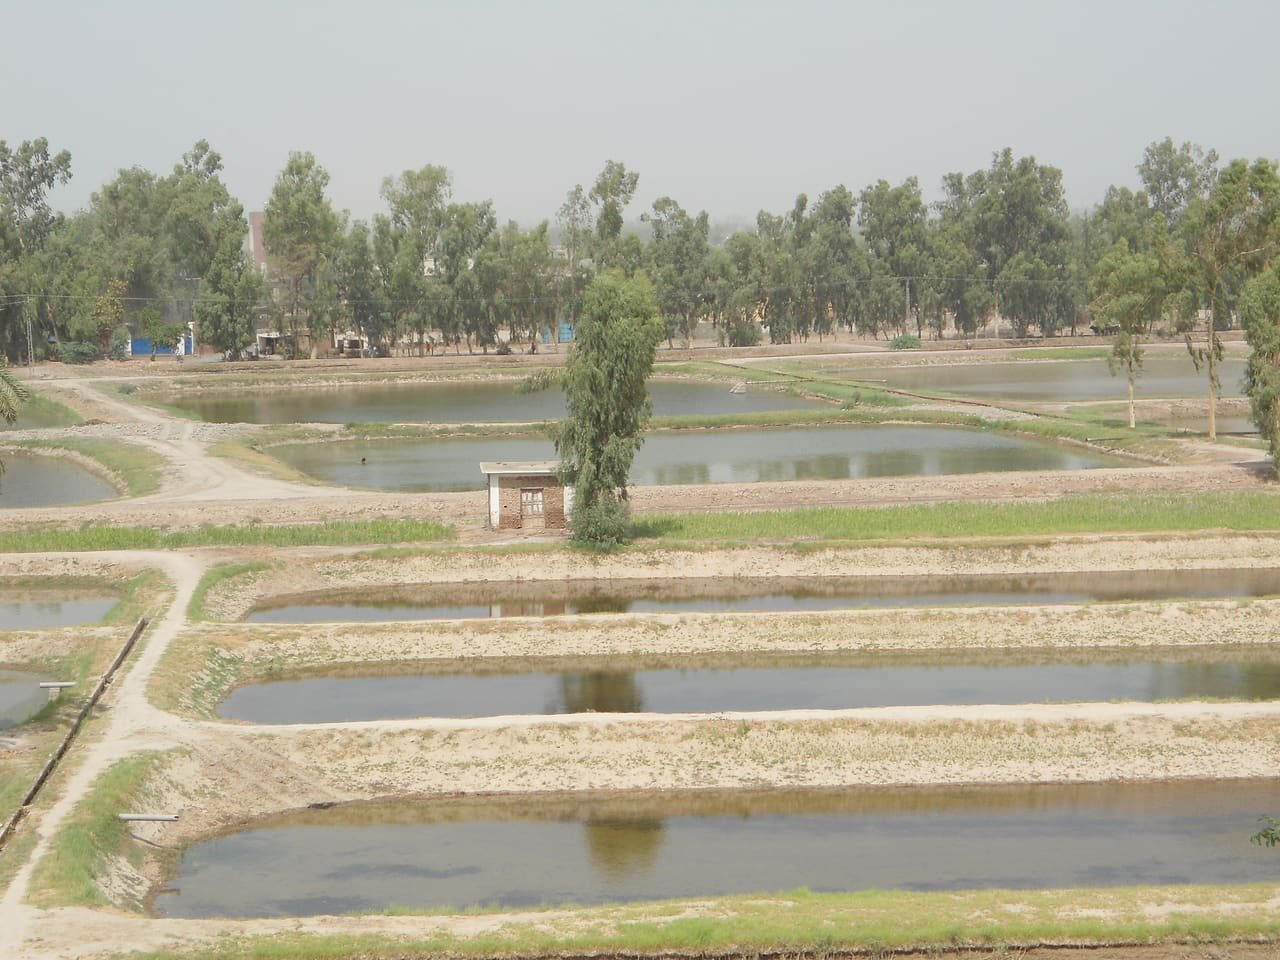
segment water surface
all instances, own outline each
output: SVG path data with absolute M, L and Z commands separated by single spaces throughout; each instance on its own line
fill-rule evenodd
M 109 483 L 78 464 L 66 458 L 53 456 L 40 456 L 17 452 L 0 452 L 5 468 L 0 478 L 0 509 L 70 505 L 114 498 L 119 494 Z
M 284 622 L 377 621 L 623 613 L 778 612 L 891 607 L 1044 604 L 1280 596 L 1280 568 L 1247 568 L 1243 569 L 1126 571 L 1121 577 L 1113 572 L 1076 572 L 1012 576 L 996 575 L 880 577 L 752 578 L 477 582 L 446 584 L 419 583 L 326 590 L 272 598 L 254 608 L 244 619 L 254 622 Z
M 949 657 L 891 657 L 892 667 L 868 655 L 739 656 L 740 666 L 699 667 L 697 657 L 663 669 L 626 670 L 619 661 L 591 670 L 507 673 L 499 662 L 486 673 L 413 673 L 408 668 L 378 676 L 325 676 L 251 684 L 235 689 L 217 710 L 226 719 L 275 724 L 341 722 L 417 717 L 462 717 L 583 713 L 689 713 L 930 705 L 1004 704 L 1161 699 L 1274 699 L 1280 696 L 1280 650 L 1255 653 L 1238 662 L 1224 662 L 1220 650 L 1190 660 L 1129 654 L 1124 660 L 1111 655 L 1102 662 L 1057 662 L 1050 653 L 1039 662 L 986 664 Z
M 22 597 L 12 598 L 4 591 L 0 591 L 0 630 L 41 629 L 97 623 L 119 602 L 117 597 L 71 597 L 52 599 L 44 596 L 40 599 Z
M 652 798 L 589 798 L 555 802 L 526 797 L 482 802 L 423 801 L 333 808 L 277 818 L 246 830 L 194 845 L 183 853 L 174 879 L 154 900 L 157 914 L 176 917 L 268 917 L 379 911 L 395 904 L 414 908 L 521 907 L 571 902 L 584 904 L 711 896 L 807 888 L 815 891 L 1017 889 L 1150 884 L 1280 882 L 1280 856 L 1248 842 L 1260 815 L 1280 809 L 1280 784 L 1272 780 L 1126 784 L 877 789 L 714 794 L 665 793 Z
M 52 679 L 47 675 L 36 672 L 0 668 L 0 729 L 6 729 L 22 723 L 40 710 L 49 702 L 50 696 L 48 691 L 39 687 L 38 683 Z
M 994 471 L 1079 470 L 1132 463 L 1065 446 L 984 431 L 945 427 L 860 425 L 804 428 L 704 430 L 648 433 L 631 469 L 631 483 L 639 485 L 696 484 L 894 476 L 923 476 Z M 483 489 L 485 483 L 477 465 L 482 461 L 555 459 L 551 441 L 534 438 L 383 440 L 327 442 L 274 447 L 272 453 L 297 469 L 327 483 L 396 491 Z
M 354 383 L 306 388 L 164 395 L 165 402 L 212 422 L 286 423 L 305 422 L 429 422 L 468 423 L 559 419 L 565 416 L 563 393 L 556 388 L 522 395 L 515 392 L 516 380 L 479 382 L 362 384 Z M 664 380 L 654 380 L 648 385 L 655 416 L 732 414 L 828 406 L 827 402 L 797 397 L 770 388 L 753 388 L 742 394 L 730 393 L 728 384 Z
M 1125 399 L 1127 391 L 1125 376 L 1111 376 L 1106 359 L 983 362 L 844 367 L 839 372 L 840 376 L 875 381 L 883 380 L 888 387 L 921 392 L 950 394 L 988 399 L 1044 402 Z M 1193 397 L 1208 394 L 1207 373 L 1195 371 L 1190 358 L 1184 354 L 1149 354 L 1144 362 L 1143 373 L 1134 386 L 1136 399 Z M 1226 359 L 1220 367 L 1221 396 L 1243 396 L 1244 359 Z

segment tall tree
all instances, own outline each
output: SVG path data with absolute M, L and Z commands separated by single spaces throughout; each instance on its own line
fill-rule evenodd
M 1176 147 L 1170 137 L 1152 143 L 1145 149 L 1143 159 L 1137 169 L 1153 211 L 1162 214 L 1170 224 L 1175 224 L 1193 201 L 1207 197 L 1217 177 L 1218 154 L 1212 149 L 1206 151 L 1199 145 L 1187 141 Z
M 858 221 L 871 256 L 882 267 L 881 271 L 901 279 L 906 313 L 915 319 L 917 336 L 923 336 L 923 318 L 921 309 L 924 279 L 930 273 L 926 237 L 927 209 L 923 201 L 917 179 L 912 176 L 895 188 L 883 180 L 863 190 L 859 199 Z
M 1165 314 L 1166 306 L 1175 292 L 1160 257 L 1153 251 L 1132 251 L 1124 240 L 1118 240 L 1111 251 L 1099 264 L 1093 279 L 1093 310 L 1106 325 L 1118 327 L 1118 332 L 1108 361 L 1113 374 L 1123 369 L 1126 377 L 1129 428 L 1135 428 L 1135 382 L 1141 372 L 1144 352 L 1141 343 Z M 1158 222 L 1163 229 L 1163 217 Z
M 300 331 L 305 328 L 309 336 L 312 356 L 317 355 L 319 334 L 325 322 L 325 307 L 318 299 L 319 288 L 325 284 L 324 275 L 334 261 L 339 233 L 339 219 L 325 193 L 330 177 L 310 152 L 292 152 L 277 179 L 264 210 L 263 237 L 269 263 L 282 280 L 286 291 L 285 312 L 293 356 L 297 356 Z
M 71 158 L 66 150 L 51 156 L 46 138 L 38 138 L 12 147 L 0 139 L 0 337 L 3 354 L 14 360 L 26 354 L 28 322 L 34 324 L 38 319 L 26 297 L 35 289 L 36 258 L 43 249 L 58 220 L 47 202 L 48 192 L 57 185 L 69 182 Z
M 205 270 L 200 289 L 201 293 L 193 306 L 200 341 L 213 346 L 231 358 L 238 356 L 255 341 L 257 323 L 263 312 L 264 280 L 247 256 L 240 236 L 229 230 L 223 236 L 217 252 Z
M 339 253 L 337 271 L 339 295 L 346 307 L 351 328 L 361 333 L 373 348 L 385 349 L 389 331 L 388 314 L 382 294 L 381 278 L 375 260 L 370 230 L 366 222 L 357 220 L 353 223 L 343 239 Z
M 613 274 L 602 274 L 586 289 L 578 329 L 564 375 L 567 415 L 554 437 L 565 483 L 574 484 L 575 496 L 570 528 L 574 543 L 606 548 L 627 539 L 629 524 L 626 507 L 628 475 L 652 409 L 646 385 L 662 330 L 652 292 L 644 278 L 625 279 Z
M 709 251 L 709 219 L 705 210 L 693 218 L 671 197 L 663 197 L 654 202 L 652 215 L 646 213 L 642 219 L 651 224 L 653 232 L 649 246 L 650 276 L 654 283 L 657 302 L 664 322 L 664 328 L 669 344 L 678 332 L 687 347 L 690 343 L 695 325 L 706 302 L 707 282 L 706 264 Z
M 624 223 L 624 211 L 631 201 L 638 184 L 638 173 L 627 170 L 624 164 L 609 159 L 596 179 L 588 195 L 589 199 L 597 207 L 594 257 L 598 270 L 618 265 L 619 261 L 618 245 Z
M 1272 456 L 1274 468 L 1280 471 L 1280 268 L 1274 268 L 1250 281 L 1241 299 L 1240 309 L 1248 341 L 1252 349 L 1247 368 L 1247 387 L 1253 419 Z
M 1219 367 L 1224 351 L 1218 331 L 1230 321 L 1238 296 L 1246 282 L 1261 271 L 1275 254 L 1280 237 L 1277 228 L 1280 217 L 1280 178 L 1275 161 L 1260 159 L 1252 163 L 1238 158 L 1221 171 L 1206 199 L 1192 199 L 1180 222 L 1185 255 L 1186 282 L 1181 299 L 1180 320 L 1189 352 L 1197 370 L 1206 370 L 1208 381 L 1208 433 L 1211 440 L 1216 438 L 1216 399 L 1220 390 Z

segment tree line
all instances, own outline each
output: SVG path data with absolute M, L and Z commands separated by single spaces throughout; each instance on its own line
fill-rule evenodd
M 546 332 L 575 321 L 587 283 L 605 270 L 648 278 L 667 342 L 687 341 L 698 323 L 710 321 L 727 344 L 788 343 L 847 331 L 869 337 L 971 335 L 996 316 L 1020 336 L 1097 328 L 1118 334 L 1114 360 L 1132 380 L 1140 374 L 1143 341 L 1159 332 L 1185 335 L 1193 359 L 1215 383 L 1223 328 L 1242 321 L 1261 352 L 1249 375 L 1265 396 L 1280 395 L 1271 360 L 1280 358 L 1280 337 L 1264 329 L 1280 307 L 1280 281 L 1275 278 L 1277 174 L 1272 160 L 1221 162 L 1214 151 L 1168 139 L 1149 145 L 1136 167 L 1142 188 L 1112 187 L 1090 212 L 1070 213 L 1059 169 L 1003 149 L 982 170 L 945 175 L 939 202 L 926 204 L 917 178 L 877 182 L 856 193 L 840 184 L 811 200 L 802 193 L 787 212 L 760 211 L 755 226 L 713 244 L 707 212 L 691 213 L 669 196 L 640 215 L 648 236 L 625 228 L 639 174 L 610 160 L 589 187 L 573 187 L 555 216 L 528 229 L 499 220 L 491 202 L 455 200 L 449 171 L 432 165 L 383 179 L 383 211 L 365 221 L 336 210 L 328 196 L 329 175 L 310 152 L 291 153 L 263 210 L 267 276 L 254 269 L 246 250 L 246 212 L 222 182 L 222 157 L 202 140 L 164 176 L 131 167 L 93 194 L 88 208 L 65 217 L 49 208 L 48 192 L 71 177 L 71 156 L 40 139 L 11 146 L 0 140 L 0 342 L 11 361 L 42 353 L 48 341 L 84 343 L 92 355 L 108 350 L 126 322 L 137 334 L 168 341 L 194 320 L 202 342 L 233 353 L 252 343 L 258 327 L 276 328 L 293 354 L 322 349 L 335 331 L 355 331 L 379 348 L 484 350 L 536 345 Z
M 122 320 L 139 332 L 196 320 L 204 342 L 232 352 L 252 342 L 255 328 L 266 323 L 284 332 L 287 347 L 322 344 L 334 331 L 353 330 L 385 348 L 396 342 L 484 351 L 507 341 L 535 346 L 542 332 L 573 319 L 588 279 L 606 269 L 645 274 L 653 285 L 667 341 L 688 339 L 699 322 L 711 321 L 728 344 L 785 343 L 847 331 L 870 337 L 970 335 L 997 315 L 1019 336 L 1075 331 L 1092 323 L 1123 330 L 1214 314 L 1219 323 L 1235 315 L 1241 288 L 1230 271 L 1210 277 L 1204 255 L 1229 225 L 1209 198 L 1224 173 L 1214 152 L 1168 140 L 1149 146 L 1138 168 L 1143 189 L 1114 188 L 1085 216 L 1069 213 L 1059 170 L 1004 149 L 982 170 L 945 176 L 940 202 L 926 205 L 917 179 L 877 182 L 856 194 L 841 184 L 780 214 L 761 211 L 754 226 L 713 244 L 707 212 L 689 213 L 674 198 L 662 197 L 640 216 L 650 236 L 623 229 L 639 175 L 610 160 L 590 187 L 574 186 L 556 216 L 529 229 L 499 221 L 491 201 L 458 202 L 447 169 L 432 165 L 385 178 L 381 186 L 385 210 L 364 221 L 335 210 L 327 194 L 329 175 L 310 153 L 291 153 L 265 207 L 264 239 L 271 269 L 265 278 L 252 268 L 245 250 L 247 218 L 221 179 L 222 158 L 202 140 L 165 176 L 130 167 L 94 194 L 87 209 L 65 217 L 48 208 L 47 191 L 70 178 L 71 157 L 39 139 L 10 148 L 0 140 L 0 335 L 10 359 L 25 357 L 28 326 L 38 351 L 47 338 L 108 344 Z M 1156 279 L 1180 295 L 1134 303 L 1130 289 Z

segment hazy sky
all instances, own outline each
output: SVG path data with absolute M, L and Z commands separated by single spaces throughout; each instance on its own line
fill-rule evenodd
M 1095 204 L 1110 183 L 1131 184 L 1145 144 L 1167 136 L 1215 147 L 1224 156 L 1280 156 L 1274 47 L 1280 37 L 1280 4 L 1273 0 L 1117 0 L 1047 3 L 1036 0 L 885 0 L 875 3 L 546 0 L 275 2 L 153 0 L 0 0 L 0 138 L 12 143 L 40 136 L 72 152 L 74 180 L 53 197 L 60 209 L 78 209 L 120 168 L 137 165 L 165 174 L 193 142 L 204 137 L 224 156 L 226 182 L 248 209 L 261 209 L 289 150 L 310 150 L 330 173 L 333 204 L 363 218 L 379 210 L 382 177 L 432 162 L 452 170 L 457 200 L 493 199 L 500 220 L 551 218 L 574 183 L 589 185 L 606 159 L 618 159 L 641 174 L 631 218 L 663 194 L 721 219 L 789 208 L 796 194 L 917 176 L 931 198 L 943 172 L 982 168 L 1003 145 L 1061 168 L 1073 209 Z

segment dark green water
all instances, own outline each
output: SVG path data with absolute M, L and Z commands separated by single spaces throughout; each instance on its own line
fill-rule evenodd
M 561 419 L 565 414 L 563 396 L 557 388 L 523 395 L 514 393 L 515 380 L 480 382 L 365 384 L 346 384 L 325 388 L 254 390 L 250 388 L 233 393 L 164 395 L 165 402 L 212 422 L 286 423 L 305 422 L 430 422 L 467 423 Z M 768 388 L 749 389 L 745 394 L 731 394 L 728 385 L 655 379 L 649 386 L 655 416 L 718 415 L 829 406 L 823 402 L 797 397 Z
M 887 387 L 930 393 L 943 393 L 976 398 L 1044 402 L 1125 399 L 1126 377 L 1111 375 L 1105 359 L 951 363 L 893 366 L 850 366 L 838 370 L 842 377 L 884 382 Z M 1198 397 L 1208 394 L 1207 372 L 1196 372 L 1186 353 L 1147 355 L 1142 375 L 1135 384 L 1136 399 Z M 1227 359 L 1219 369 L 1223 396 L 1242 396 L 1245 360 Z
M 50 700 L 49 692 L 37 686 L 40 682 L 53 679 L 43 673 L 5 669 L 0 668 L 0 730 L 12 727 L 23 722 L 43 708 Z
M 1280 596 L 1280 568 L 1128 571 L 1119 576 L 1114 572 L 1076 572 L 1012 576 L 998 575 L 883 577 L 760 578 L 548 581 L 374 586 L 277 597 L 251 611 L 245 619 L 252 622 L 386 621 L 616 613 L 771 612 L 897 607 L 1045 604 L 1208 598 Z
M 343 722 L 418 717 L 462 717 L 583 713 L 690 713 L 928 705 L 950 705 L 1215 698 L 1261 700 L 1280 699 L 1280 651 L 1262 651 L 1225 663 L 1221 651 L 1203 651 L 1192 660 L 1112 652 L 1100 662 L 1061 662 L 1051 653 L 1025 655 L 1040 662 L 982 662 L 981 657 L 897 656 L 888 662 L 865 655 L 756 656 L 720 657 L 716 667 L 703 667 L 699 658 L 673 658 L 674 667 L 628 670 L 618 661 L 600 663 L 596 669 L 517 673 L 500 663 L 485 663 L 486 673 L 413 673 L 411 668 L 389 669 L 384 676 L 326 676 L 252 684 L 235 689 L 217 711 L 223 718 L 270 724 Z
M 182 856 L 175 876 L 153 901 L 156 914 L 174 917 L 244 917 L 299 916 L 385 910 L 391 905 L 456 910 L 474 906 L 518 908 L 570 902 L 584 904 L 710 896 L 807 888 L 815 891 L 1017 889 L 1154 884 L 1272 883 L 1280 879 L 1280 856 L 1248 842 L 1260 815 L 1280 809 L 1280 783 L 1258 780 L 1128 784 L 879 789 L 713 794 L 666 793 L 656 797 L 545 801 L 528 797 L 478 802 L 422 801 L 332 808 L 283 817 L 190 847 Z
M 0 453 L 5 469 L 0 478 L 0 509 L 69 505 L 115 498 L 118 492 L 106 481 L 66 458 L 47 456 L 38 456 L 15 452 Z
M 1073 470 L 1122 465 L 1124 461 L 1050 443 L 973 430 L 940 427 L 859 425 L 806 428 L 702 430 L 652 433 L 646 437 L 631 470 L 631 482 L 640 485 L 698 484 L 894 476 L 924 476 L 994 471 Z M 274 447 L 272 453 L 295 468 L 327 483 L 394 491 L 483 489 L 480 461 L 554 459 L 554 449 L 549 439 L 514 439 L 384 440 L 328 442 Z

